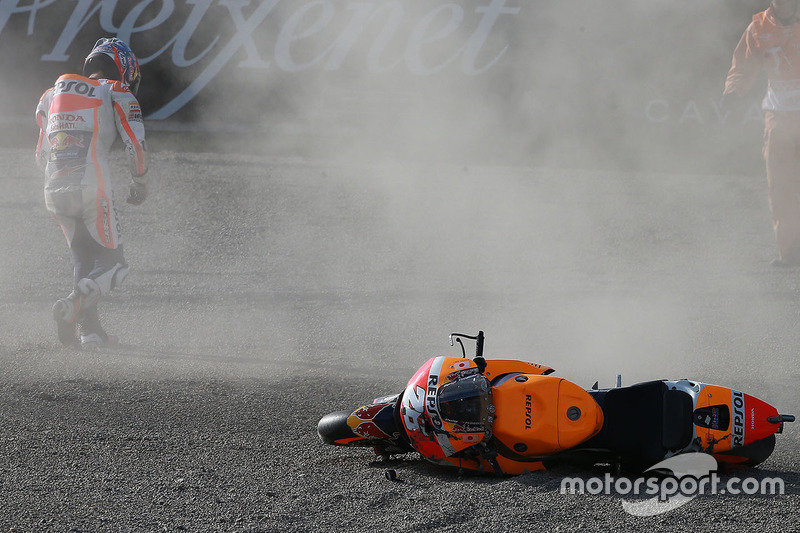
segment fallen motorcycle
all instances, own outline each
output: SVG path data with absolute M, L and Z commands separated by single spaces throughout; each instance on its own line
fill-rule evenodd
M 785 422 L 794 422 L 795 416 L 779 414 L 776 408 L 757 398 L 731 388 L 688 380 L 656 380 L 623 387 L 618 374 L 616 387 L 603 389 L 594 386 L 588 390 L 554 374 L 551 367 L 517 360 L 488 360 L 483 357 L 484 332 L 475 336 L 453 333 L 449 342 L 460 344 L 462 357 L 439 356 L 429 359 L 413 376 L 402 393 L 376 399 L 359 409 L 329 413 L 318 422 L 318 433 L 323 443 L 342 446 L 372 447 L 379 456 L 417 452 L 430 461 L 469 470 L 492 471 L 498 474 L 519 474 L 563 464 L 583 465 L 608 464 L 620 469 L 641 471 L 673 455 L 697 452 L 709 453 L 721 464 L 754 466 L 766 460 L 774 450 L 776 433 L 782 433 Z M 462 338 L 476 341 L 475 358 L 467 358 Z

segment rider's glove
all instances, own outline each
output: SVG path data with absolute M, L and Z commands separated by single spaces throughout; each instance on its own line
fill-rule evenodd
M 146 199 L 148 195 L 148 190 L 147 183 L 138 182 L 134 178 L 131 182 L 129 190 L 129 194 L 126 200 L 129 204 L 135 205 L 137 206 L 142 204 Z

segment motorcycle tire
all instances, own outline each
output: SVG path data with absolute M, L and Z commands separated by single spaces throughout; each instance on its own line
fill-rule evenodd
M 355 434 L 347 423 L 347 420 L 353 411 L 338 411 L 325 415 L 319 422 L 317 428 L 318 434 L 323 443 L 328 444 L 337 444 L 336 440 L 349 439 L 359 436 Z
M 744 446 L 734 448 L 726 452 L 716 453 L 714 455 L 718 462 L 722 464 L 747 466 L 748 467 L 756 466 L 766 460 L 774 450 L 776 441 L 775 434 Z

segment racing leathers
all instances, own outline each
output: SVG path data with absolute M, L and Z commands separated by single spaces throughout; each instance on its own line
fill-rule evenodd
M 139 102 L 126 85 L 118 81 L 89 78 L 74 74 L 64 74 L 41 97 L 36 110 L 36 119 L 40 129 L 36 153 L 37 162 L 44 172 L 44 194 L 46 208 L 61 226 L 72 254 L 74 265 L 74 289 L 64 305 L 75 306 L 73 315 L 64 311 L 67 321 L 81 321 L 81 331 L 97 329 L 105 336 L 96 317 L 96 302 L 127 275 L 127 266 L 123 255 L 122 238 L 113 198 L 108 157 L 112 144 L 119 134 L 124 144 L 132 177 L 130 203 L 141 203 L 146 195 L 147 179 L 147 163 L 145 147 L 145 134 Z
M 765 119 L 763 154 L 766 164 L 770 206 L 779 255 L 776 265 L 800 265 L 800 20 L 796 17 L 784 24 L 775 17 L 774 8 L 770 8 L 755 15 L 743 34 L 733 54 L 732 64 L 726 79 L 723 98 L 737 97 L 741 99 L 750 91 L 762 71 L 767 73 L 767 91 L 762 103 Z

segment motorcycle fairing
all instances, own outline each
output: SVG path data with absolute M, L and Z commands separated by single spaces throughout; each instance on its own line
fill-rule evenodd
M 402 423 L 413 446 L 422 455 L 431 461 L 441 461 L 481 442 L 491 430 L 491 419 L 486 420 L 484 424 L 463 424 L 444 419 L 440 412 L 438 395 L 440 388 L 455 381 L 480 375 L 477 364 L 472 359 L 439 356 L 428 360 L 409 381 L 403 394 L 400 409 Z M 487 395 L 491 395 L 487 386 Z
M 515 475 L 545 469 L 544 461 L 589 439 L 600 430 L 603 423 L 603 415 L 594 399 L 583 389 L 571 382 L 555 376 L 541 375 L 548 367 L 532 367 L 525 363 L 515 365 L 510 360 L 502 365 L 503 372 L 496 372 L 492 390 L 492 396 L 496 414 L 493 424 L 491 438 L 470 449 L 466 449 L 456 456 L 450 456 L 441 461 L 460 468 Z M 523 373 L 517 370 L 535 370 L 536 374 Z
M 549 375 L 555 371 L 549 366 L 534 363 L 516 360 L 496 359 L 486 360 L 486 366 L 484 373 L 493 383 L 502 376 L 514 373 L 519 373 L 533 375 Z
M 768 421 L 768 417 L 779 416 L 776 408 L 757 398 L 734 389 L 710 384 L 700 384 L 701 388 L 698 394 L 695 409 L 699 424 L 695 424 L 696 429 L 703 451 L 714 454 L 731 451 L 751 444 L 773 435 L 778 430 L 778 425 Z M 725 461 L 730 457 L 726 454 Z
M 386 440 L 392 442 L 397 440 L 398 436 L 398 429 L 394 423 L 394 402 L 387 402 L 363 406 L 352 413 L 347 419 L 347 423 L 354 433 L 368 440 Z
M 599 432 L 603 424 L 603 413 L 596 402 L 584 389 L 560 377 L 544 375 L 515 374 L 512 378 L 504 380 L 492 390 L 497 413 L 493 426 L 493 436 L 522 457 L 550 455 L 575 446 L 587 440 Z

